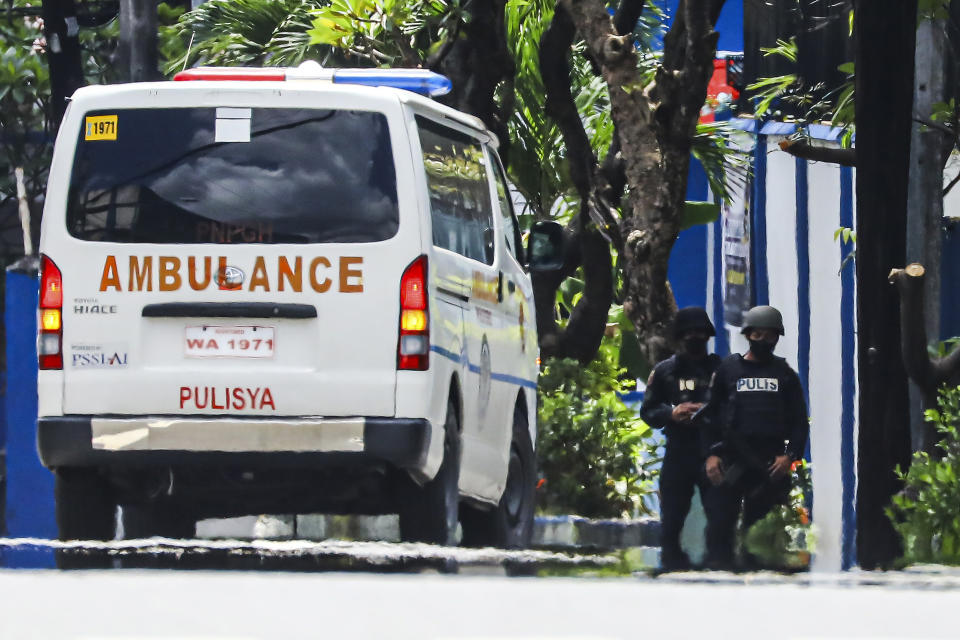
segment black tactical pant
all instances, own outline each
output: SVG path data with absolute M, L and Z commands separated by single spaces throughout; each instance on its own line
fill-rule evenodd
M 746 531 L 770 512 L 774 507 L 788 503 L 791 484 L 790 473 L 774 481 L 765 469 L 743 467 L 742 474 L 732 483 L 725 482 L 719 486 L 710 486 L 706 493 L 705 508 L 707 516 L 707 565 L 716 568 L 728 568 L 733 566 L 735 549 L 737 523 L 742 511 L 742 531 Z M 732 461 L 725 464 L 728 470 L 740 462 Z
M 695 486 L 700 488 L 701 502 L 706 493 L 708 484 L 704 472 L 704 463 L 700 452 L 699 443 L 695 440 L 688 441 L 668 439 L 664 459 L 661 467 L 659 484 L 661 508 L 661 555 L 663 568 L 680 568 L 689 561 L 681 549 L 680 537 L 690 506 Z

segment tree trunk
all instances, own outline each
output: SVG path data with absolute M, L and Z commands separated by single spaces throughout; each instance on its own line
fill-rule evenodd
M 906 260 L 926 265 L 925 290 L 922 297 L 924 305 L 920 319 L 925 322 L 925 336 L 938 341 L 940 333 L 940 273 L 942 238 L 943 196 L 943 154 L 945 143 L 948 149 L 953 146 L 953 138 L 947 139 L 943 131 L 914 122 L 912 128 L 906 236 L 907 240 Z M 952 92 L 948 91 L 946 80 L 946 62 L 949 49 L 947 43 L 946 20 L 921 20 L 917 30 L 914 100 L 914 118 L 929 120 L 936 103 L 947 103 Z M 928 392 L 910 382 L 910 423 L 913 449 L 930 451 L 937 441 L 935 429 L 923 419 L 924 397 Z
M 79 40 L 79 28 L 74 0 L 42 0 L 42 14 L 44 21 L 44 33 L 47 44 L 46 51 L 50 73 L 53 133 L 58 129 L 66 108 L 67 100 L 75 90 L 86 84 L 83 73 Z
M 162 77 L 158 69 L 158 54 L 157 50 L 158 30 L 157 3 L 152 0 L 120 0 L 120 33 L 117 54 L 119 74 L 122 81 L 130 82 L 159 81 Z
M 713 30 L 724 0 L 680 0 L 672 25 L 664 40 L 664 54 L 653 85 L 646 87 L 639 72 L 632 39 L 616 33 L 603 0 L 560 0 L 586 42 L 591 58 L 597 62 L 609 87 L 612 118 L 615 124 L 628 188 L 620 230 L 623 243 L 625 293 L 624 308 L 636 329 L 643 355 L 652 364 L 671 354 L 670 326 L 676 305 L 667 277 L 669 256 L 680 229 L 680 218 L 684 206 L 691 143 L 712 70 L 718 34 Z
M 857 0 L 854 13 L 857 44 L 856 64 L 857 182 L 857 247 L 856 264 L 859 388 L 858 486 L 857 493 L 857 541 L 859 565 L 867 569 L 889 566 L 900 553 L 899 539 L 883 510 L 899 487 L 894 471 L 896 465 L 908 467 L 911 453 L 906 375 L 901 358 L 897 292 L 885 282 L 890 270 L 904 263 L 907 198 L 916 29 L 917 0 L 880 3 L 870 0 Z
M 463 24 L 462 31 L 447 51 L 438 60 L 428 60 L 428 65 L 451 79 L 453 88 L 450 95 L 439 98 L 441 102 L 480 118 L 497 136 L 501 145 L 500 154 L 504 162 L 508 162 L 510 141 L 507 124 L 513 110 L 512 85 L 515 74 L 515 65 L 513 57 L 507 46 L 505 15 L 506 0 L 472 0 L 464 7 L 470 14 L 470 19 Z M 495 93 L 501 83 L 507 84 L 500 105 L 495 99 Z

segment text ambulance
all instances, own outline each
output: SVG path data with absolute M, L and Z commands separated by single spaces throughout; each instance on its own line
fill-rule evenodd
M 271 512 L 399 513 L 402 538 L 451 544 L 460 530 L 464 544 L 524 546 L 532 533 L 537 349 L 531 282 L 523 267 L 521 237 L 494 137 L 479 120 L 426 98 L 449 89 L 449 80 L 426 71 L 326 70 L 309 63 L 295 69 L 198 68 L 178 74 L 175 82 L 86 87 L 75 92 L 57 138 L 43 218 L 39 352 L 39 451 L 56 476 L 60 538 L 113 539 L 120 504 L 126 536 L 192 536 L 197 519 Z

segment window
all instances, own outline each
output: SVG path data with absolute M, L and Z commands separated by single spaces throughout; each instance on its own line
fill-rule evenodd
M 522 239 L 517 219 L 514 212 L 509 188 L 500 164 L 492 150 L 490 154 L 493 159 L 493 167 L 496 180 L 496 185 L 506 246 L 508 250 L 520 264 L 523 264 L 522 247 Z
M 87 140 L 81 130 L 71 180 L 67 218 L 69 232 L 79 239 L 133 243 L 351 243 L 383 241 L 397 234 L 399 220 L 394 163 L 386 117 L 381 113 L 323 109 L 233 109 L 247 114 L 239 124 L 250 142 L 227 142 L 218 132 L 217 108 L 118 109 L 100 114 L 117 117 L 115 139 Z
M 493 223 L 492 206 L 483 148 L 479 142 L 468 136 L 419 116 L 417 120 L 429 192 L 434 245 L 460 254 L 472 259 L 489 264 L 493 263 Z

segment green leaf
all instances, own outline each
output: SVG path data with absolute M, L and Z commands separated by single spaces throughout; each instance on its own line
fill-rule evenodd
M 836 68 L 843 73 L 851 75 L 855 73 L 855 62 L 847 62 L 840 65 Z
M 681 218 L 680 230 L 684 230 L 700 224 L 709 224 L 714 222 L 718 219 L 721 207 L 717 204 L 709 202 L 704 202 L 686 201 L 684 207 Z
M 796 39 L 792 37 L 789 41 L 778 39 L 775 47 L 761 47 L 764 57 L 777 56 L 783 57 L 792 62 L 796 63 L 798 58 L 798 45 Z
M 326 18 L 320 17 L 313 21 L 314 27 L 306 32 L 310 37 L 309 44 L 324 44 L 338 46 L 345 34 L 336 28 L 335 23 Z

